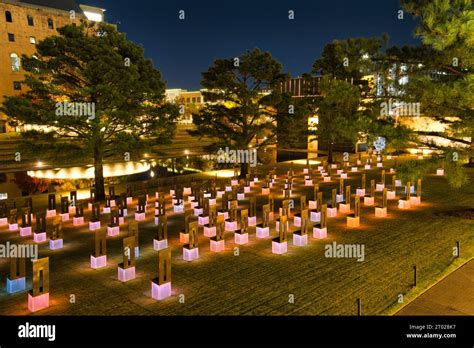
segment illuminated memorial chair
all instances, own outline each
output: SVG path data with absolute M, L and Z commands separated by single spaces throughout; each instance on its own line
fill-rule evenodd
M 350 201 L 351 203 L 351 186 L 349 185 L 348 184 L 345 188 L 345 190 L 344 201 L 339 203 L 339 211 L 342 213 L 349 213 L 351 208 Z
M 421 179 L 418 179 L 417 181 L 416 196 L 410 196 L 410 205 L 413 206 L 420 205 L 421 203 L 421 198 L 422 188 Z
M 386 173 L 384 169 L 381 172 L 381 179 L 380 183 L 377 183 L 376 186 L 376 192 L 382 192 L 385 187 L 385 183 Z
M 117 205 L 116 202 L 117 197 L 116 194 L 115 190 L 115 186 L 109 186 L 109 200 L 110 198 L 109 206 L 111 207 L 115 207 Z
M 26 258 L 20 257 L 15 257 L 10 259 L 10 273 L 7 275 L 6 286 L 7 293 L 11 294 L 21 292 L 26 290 Z
M 327 208 L 327 213 L 328 217 L 336 217 L 337 215 L 337 193 L 336 195 L 337 190 L 336 189 L 332 189 L 331 194 L 331 206 Z
M 28 294 L 28 309 L 32 312 L 36 312 L 45 308 L 49 307 L 49 258 L 45 257 L 40 259 L 32 260 L 33 270 L 33 281 L 32 290 Z
M 317 207 L 317 202 L 319 190 L 320 189 L 319 184 L 314 184 L 313 187 L 313 200 L 309 200 L 308 203 L 308 209 L 311 210 L 316 209 Z
M 73 214 L 72 215 L 76 214 L 76 210 L 78 202 L 77 195 L 77 191 L 73 190 L 75 191 L 71 191 L 69 196 L 71 202 L 68 209 L 69 214 Z
M 307 186 L 313 186 L 313 182 L 312 175 L 311 167 L 309 166 L 308 166 L 306 175 L 305 176 L 304 185 Z
M 118 265 L 118 279 L 123 282 L 126 282 L 135 278 L 135 248 L 136 240 L 134 236 L 130 236 L 123 239 L 123 263 Z
M 257 208 L 256 197 L 251 197 L 249 203 L 249 207 L 248 226 L 249 226 L 253 227 L 257 225 Z
M 203 226 L 209 223 L 209 211 L 210 207 L 209 202 L 209 198 L 204 198 L 203 196 L 202 203 L 202 209 L 201 214 L 198 215 L 198 222 L 200 226 Z
M 255 183 L 252 181 L 251 180 L 251 175 L 249 174 L 247 174 L 245 180 L 243 182 L 243 193 L 249 193 L 251 192 L 251 188 L 253 187 Z
M 95 191 L 94 189 L 90 189 L 89 193 L 88 210 L 92 210 L 93 208 L 94 203 L 96 203 L 95 198 Z
M 8 220 L 7 213 L 8 209 L 7 208 L 7 204 L 4 202 L 0 202 L 0 225 L 8 225 Z
M 245 187 L 247 187 L 245 184 L 245 180 L 240 180 L 239 184 L 240 185 L 236 187 L 235 197 L 236 197 L 235 199 L 239 201 L 245 199 Z M 249 191 L 250 190 L 250 186 L 248 186 Z
M 280 227 L 278 233 L 279 231 L 279 233 L 278 237 L 274 238 L 272 241 L 272 253 L 277 254 L 282 254 L 287 252 L 287 242 L 288 224 L 288 220 L 287 216 L 281 216 L 279 219 Z
M 9 214 L 8 223 L 9 227 L 9 231 L 16 231 L 19 229 L 18 222 L 18 211 L 15 207 L 15 209 L 11 209 Z
M 180 231 L 180 243 L 184 243 L 185 244 L 189 243 L 189 223 L 195 221 L 197 221 L 197 217 L 194 216 L 193 212 L 194 211 L 190 209 L 185 211 L 185 219 L 184 217 L 185 222 L 184 227 L 184 231 Z
M 44 211 L 36 213 L 36 225 L 35 230 L 33 234 L 33 238 L 34 242 L 39 243 L 47 242 L 46 241 L 47 237 L 46 230 L 46 211 Z
M 259 238 L 265 238 L 269 236 L 269 232 L 270 212 L 270 206 L 271 205 L 267 204 L 262 206 L 263 215 L 262 216 L 262 223 L 258 224 L 256 227 L 256 237 Z
M 135 221 L 141 221 L 145 220 L 146 214 L 146 196 L 142 195 L 138 197 L 138 201 L 135 214 Z
M 166 203 L 164 193 L 160 192 L 161 193 L 157 193 L 157 199 L 155 203 L 155 217 L 154 219 L 155 225 L 158 225 L 160 216 L 162 216 L 166 214 Z
M 392 180 L 391 187 L 390 191 L 387 192 L 387 199 L 391 200 L 396 199 L 396 175 L 392 175 Z
M 84 224 L 84 203 L 82 202 L 78 202 L 75 208 L 75 215 L 73 218 L 73 225 L 76 226 L 80 226 Z
M 387 205 L 388 207 L 387 201 L 387 197 L 388 189 L 386 188 L 383 189 L 382 200 L 382 205 L 380 206 L 375 207 L 375 216 L 378 217 L 386 217 L 387 215 Z
M 167 217 L 166 215 L 162 215 L 159 220 L 158 223 L 157 229 L 158 229 L 156 238 L 155 238 L 153 242 L 154 246 L 154 250 L 159 251 L 168 248 L 168 241 L 167 226 L 168 222 Z
M 89 229 L 90 231 L 94 231 L 101 228 L 100 213 L 100 204 L 99 202 L 95 202 L 92 206 L 91 218 L 89 222 Z
M 216 235 L 210 238 L 210 250 L 216 252 L 220 252 L 225 250 L 225 242 L 224 238 L 225 230 L 225 222 L 224 217 L 221 215 L 217 217 L 216 228 Z
M 129 222 L 128 231 L 128 235 L 129 237 L 133 237 L 135 239 L 134 248 L 134 252 L 135 258 L 138 258 L 139 256 L 139 223 L 136 221 L 131 221 Z
M 366 175 L 364 172 L 361 176 L 361 185 L 360 187 L 356 189 L 356 195 L 362 197 L 364 197 L 366 194 Z
M 175 194 L 171 195 L 171 202 L 173 205 L 173 212 L 177 214 L 183 213 L 184 211 L 184 204 L 183 189 L 181 188 L 176 188 L 173 190 Z M 192 200 L 191 204 L 191 208 L 195 209 L 194 208 L 198 203 Z
M 300 217 L 301 218 L 300 223 L 300 229 L 294 232 L 293 235 L 293 244 L 297 246 L 303 246 L 308 244 L 308 234 L 307 236 L 308 228 L 308 210 L 304 208 L 301 212 Z
M 197 218 L 200 214 L 201 216 L 204 212 L 204 193 L 201 187 L 197 191 L 195 200 L 191 202 L 191 208 L 195 209 L 194 210 L 194 214 Z
M 32 233 L 32 225 L 31 208 L 29 207 L 23 207 L 22 210 L 21 216 L 22 222 L 20 228 L 20 236 L 24 237 L 26 236 L 30 236 Z
M 110 220 L 110 224 L 107 225 L 107 235 L 111 237 L 119 236 L 120 232 L 120 220 L 119 211 L 117 207 L 112 207 L 114 208 L 111 208 Z
M 338 194 L 336 196 L 336 202 L 339 203 L 344 201 L 344 179 L 340 179 L 339 182 Z
M 123 225 L 125 222 L 125 218 L 127 215 L 127 208 L 126 197 L 121 195 L 116 201 L 117 205 L 114 208 L 118 209 L 118 216 L 119 226 Z
M 53 250 L 62 249 L 63 247 L 63 230 L 62 221 L 61 217 L 56 217 L 54 220 L 51 228 L 49 244 L 50 249 Z
M 317 195 L 316 204 L 316 209 L 312 209 L 310 212 L 310 221 L 315 222 L 320 222 L 321 216 L 321 209 L 322 205 L 323 193 L 318 191 Z
M 274 221 L 275 217 L 274 215 L 275 207 L 274 200 L 274 196 L 275 195 L 271 194 L 268 196 L 269 214 L 268 216 L 269 220 L 267 221 Z
M 103 208 L 103 213 L 105 214 L 109 214 L 111 210 L 111 200 L 110 196 L 107 195 L 105 200 L 105 204 Z
M 282 205 L 279 209 L 279 216 L 285 215 L 285 216 L 289 217 L 290 215 L 290 200 L 286 199 L 282 201 Z M 277 232 L 278 230 L 278 220 L 276 226 Z
M 261 190 L 261 194 L 263 195 L 267 195 L 270 194 L 270 190 L 272 187 L 273 183 L 272 183 L 269 175 L 267 175 L 265 179 L 264 184 Z
M 321 218 L 319 224 L 316 224 L 313 228 L 313 238 L 320 239 L 328 238 L 327 237 L 327 217 L 328 209 L 326 204 L 321 205 Z
M 126 217 L 128 214 L 128 208 L 129 200 L 126 193 L 122 193 L 120 196 L 120 198 L 118 204 L 120 212 L 121 217 Z
M 398 207 L 401 209 L 410 209 L 411 207 L 411 183 L 408 181 L 406 185 L 405 193 L 406 195 L 405 199 L 400 199 L 399 202 Z
M 300 196 L 300 211 L 299 213 L 295 213 L 293 217 L 293 225 L 296 227 L 301 227 L 301 213 L 305 210 L 307 209 L 306 198 L 306 196 Z
M 374 198 L 375 192 L 375 180 L 371 180 L 370 188 L 370 192 L 369 195 L 364 196 L 364 205 L 367 206 L 373 206 L 375 202 L 375 196 Z
M 355 196 L 354 213 L 347 216 L 347 226 L 355 228 L 360 226 L 360 196 Z
M 25 197 L 24 206 L 25 208 L 29 208 L 32 219 L 33 217 L 33 202 L 32 197 L 27 197 L 26 199 Z
M 240 228 L 237 230 L 235 230 L 235 236 L 234 234 L 235 243 L 239 245 L 247 244 L 249 240 L 248 227 L 248 210 L 243 208 L 240 212 Z
M 227 191 L 222 195 L 221 204 L 221 209 L 216 213 L 219 215 L 223 215 L 225 220 L 229 219 L 229 214 L 228 210 L 229 208 L 228 201 L 229 203 Z
M 107 253 L 106 244 L 107 236 L 105 230 L 95 230 L 95 247 L 93 252 L 90 258 L 91 268 L 98 269 L 107 266 L 107 258 L 106 251 Z
M 225 230 L 228 231 L 232 232 L 238 229 L 237 220 L 237 208 L 238 204 L 237 200 L 233 200 L 228 203 L 230 203 L 229 216 L 229 220 L 225 222 Z
M 48 218 L 55 217 L 57 212 L 56 211 L 56 195 L 54 194 L 49 194 L 48 197 L 48 209 L 46 212 L 46 217 Z
M 156 300 L 162 300 L 167 298 L 171 296 L 171 250 L 168 248 L 159 251 L 158 256 L 158 277 L 153 279 L 151 282 L 151 288 L 152 298 Z
M 133 200 L 133 190 L 131 186 L 129 185 L 127 185 L 126 188 L 126 204 L 132 204 Z
M 186 261 L 192 261 L 198 258 L 199 257 L 198 238 L 198 230 L 199 226 L 197 221 L 193 221 L 188 223 L 189 239 L 189 243 L 183 246 L 183 259 Z
M 204 236 L 208 237 L 212 237 L 216 235 L 216 231 L 217 213 L 217 209 L 216 205 L 210 205 L 209 208 L 209 212 L 208 223 L 204 225 L 203 230 L 204 228 Z
M 69 207 L 70 207 L 68 195 L 60 198 L 60 216 L 62 221 L 68 221 L 69 219 Z

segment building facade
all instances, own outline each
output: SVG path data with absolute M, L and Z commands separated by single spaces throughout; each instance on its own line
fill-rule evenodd
M 166 89 L 166 98 L 168 102 L 179 104 L 180 108 L 181 116 L 179 120 L 180 123 L 188 124 L 192 124 L 192 114 L 198 111 L 205 103 L 202 91 L 188 91 L 184 89 Z
M 0 105 L 6 96 L 19 95 L 25 87 L 20 82 L 24 80 L 24 72 L 21 61 L 22 55 L 33 56 L 36 52 L 36 44 L 46 38 L 57 34 L 57 28 L 74 23 L 78 25 L 83 18 L 94 21 L 103 21 L 105 10 L 89 6 L 79 5 L 73 0 L 0 0 L 0 53 Z M 8 125 L 7 116 L 0 113 L 0 133 L 19 131 L 12 128 Z

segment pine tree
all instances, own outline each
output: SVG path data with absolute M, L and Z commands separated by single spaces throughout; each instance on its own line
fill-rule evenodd
M 282 66 L 267 52 L 263 52 L 256 48 L 238 57 L 227 59 L 217 59 L 207 71 L 203 73 L 202 85 L 206 90 L 203 94 L 206 104 L 198 113 L 193 114 L 193 119 L 196 129 L 188 132 L 192 135 L 199 137 L 209 137 L 215 140 L 208 148 L 209 151 L 215 151 L 220 148 L 227 147 L 231 149 L 242 150 L 247 149 L 251 145 L 258 149 L 275 142 L 276 124 L 275 126 L 276 108 L 281 99 L 281 84 L 289 77 L 282 72 Z M 241 176 L 246 175 L 248 168 L 248 164 L 241 163 Z M 256 142 L 257 136 L 261 141 Z
M 155 144 L 169 142 L 174 132 L 174 120 L 178 113 L 176 108 L 165 103 L 165 84 L 150 60 L 144 59 L 144 49 L 129 41 L 112 26 L 102 23 L 95 25 L 85 22 L 78 26 L 68 25 L 58 29 L 59 35 L 46 38 L 37 45 L 37 55 L 30 57 L 22 56 L 23 67 L 27 73 L 24 83 L 28 90 L 20 96 L 7 97 L 2 110 L 10 117 L 14 126 L 21 125 L 39 126 L 32 130 L 23 132 L 21 150 L 57 166 L 77 162 L 83 164 L 92 162 L 95 170 L 95 189 L 98 200 L 105 198 L 103 167 L 104 161 L 125 159 L 127 152 L 131 159 L 141 159 L 144 152 Z M 81 110 L 79 106 L 88 107 Z
M 474 54 L 474 13 L 471 0 L 439 0 L 425 1 L 403 0 L 402 6 L 420 20 L 414 35 L 421 38 L 424 46 L 417 50 L 423 54 L 402 56 L 399 51 L 399 59 L 410 59 L 418 64 L 409 73 L 409 82 L 404 89 L 407 100 L 420 103 L 422 114 L 431 117 L 445 126 L 445 131 L 419 131 L 421 142 L 425 145 L 444 151 L 445 156 L 443 160 L 448 167 L 452 169 L 453 176 L 448 173 L 448 179 L 453 186 L 459 187 L 467 180 L 466 176 L 461 175 L 458 167 L 464 157 L 470 166 L 474 165 L 474 96 L 472 92 L 474 88 L 474 77 L 472 73 Z M 444 140 L 444 144 L 436 143 L 426 137 L 433 137 Z M 400 52 L 410 52 L 406 49 Z

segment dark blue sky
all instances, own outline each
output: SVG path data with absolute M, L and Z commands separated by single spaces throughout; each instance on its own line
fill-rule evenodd
M 154 61 L 155 65 L 162 73 L 169 88 L 200 89 L 201 73 L 207 69 L 214 59 L 235 57 L 248 49 L 256 47 L 270 51 L 274 57 L 282 63 L 285 71 L 295 76 L 310 71 L 314 60 L 320 56 L 323 47 L 332 40 L 353 37 L 363 37 L 378 36 L 385 32 L 391 37 L 390 45 L 417 44 L 412 34 L 416 22 L 406 13 L 403 20 L 398 20 L 399 0 L 132 0 L 79 0 L 78 2 L 107 9 L 106 20 L 111 23 L 118 23 L 119 30 L 126 33 L 128 38 L 144 47 L 146 56 Z M 178 19 L 178 11 L 185 10 L 186 17 L 184 21 Z M 288 10 L 295 10 L 295 20 L 288 20 Z

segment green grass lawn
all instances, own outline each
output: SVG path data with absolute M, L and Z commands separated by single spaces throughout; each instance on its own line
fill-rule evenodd
M 121 262 L 121 237 L 126 236 L 126 227 L 122 227 L 121 236 L 108 240 L 108 266 L 100 270 L 90 270 L 89 255 L 93 247 L 94 235 L 86 229 L 75 229 L 65 224 L 64 251 L 49 251 L 47 245 L 40 246 L 40 256 L 50 256 L 50 287 L 51 307 L 37 314 L 46 315 L 127 315 L 131 314 L 154 315 L 357 315 L 356 299 L 361 298 L 363 315 L 392 313 L 402 305 L 397 304 L 399 294 L 404 294 L 405 301 L 437 281 L 450 268 L 474 256 L 474 221 L 451 216 L 449 212 L 462 209 L 474 208 L 474 185 L 469 185 L 460 190 L 453 190 L 447 184 L 445 178 L 432 175 L 424 178 L 422 205 L 406 211 L 397 209 L 397 201 L 389 201 L 388 218 L 375 218 L 373 207 L 362 207 L 361 228 L 348 229 L 342 214 L 328 222 L 328 240 L 316 240 L 311 237 L 308 247 L 294 247 L 290 234 L 287 254 L 275 255 L 271 253 L 271 239 L 257 240 L 252 229 L 249 245 L 239 246 L 238 257 L 234 252 L 233 233 L 226 233 L 226 252 L 216 254 L 210 251 L 208 238 L 199 235 L 200 259 L 189 263 L 182 260 L 182 248 L 179 242 L 179 232 L 184 226 L 183 217 L 175 215 L 169 218 L 169 231 L 172 254 L 172 273 L 173 297 L 161 302 L 152 301 L 150 294 L 150 280 L 157 275 L 157 255 L 153 248 L 153 239 L 156 228 L 153 224 L 151 210 L 148 220 L 140 225 L 141 256 L 137 259 L 137 278 L 124 284 L 117 281 L 117 264 Z M 324 246 L 332 242 L 365 245 L 365 260 L 325 258 Z M 7 295 L 3 289 L 0 293 L 0 314 L 27 314 L 26 294 Z M 17 234 L 1 228 L 0 241 L 21 241 Z M 312 199 L 312 188 L 303 189 L 293 190 L 297 209 L 299 205 L 299 195 L 305 193 L 308 199 Z M 337 187 L 338 181 L 321 184 L 325 201 L 329 200 L 331 188 Z M 0 272 L 3 286 L 9 263 L 0 259 Z M 360 174 L 350 174 L 348 182 L 354 190 L 360 181 Z M 414 290 L 411 285 L 413 277 L 412 268 L 416 263 L 418 270 L 418 286 Z M 367 173 L 367 186 L 372 178 L 379 179 L 380 169 L 374 169 Z M 461 242 L 461 257 L 455 260 L 453 253 L 456 241 Z M 276 210 L 281 204 L 282 192 L 274 190 Z M 262 204 L 267 199 L 259 195 L 258 212 L 260 218 Z M 280 175 L 287 170 L 288 164 L 282 164 L 278 169 Z M 70 303 L 70 294 L 75 294 L 76 303 Z M 474 181 L 474 170 L 469 168 L 469 175 Z M 377 193 L 376 204 L 381 201 L 381 193 Z M 102 226 L 106 225 L 108 217 L 103 216 Z M 242 201 L 239 208 L 246 206 L 249 201 Z M 294 303 L 289 303 L 290 294 L 294 297 Z M 391 176 L 387 173 L 387 183 L 391 183 Z M 303 166 L 294 166 L 301 173 Z

